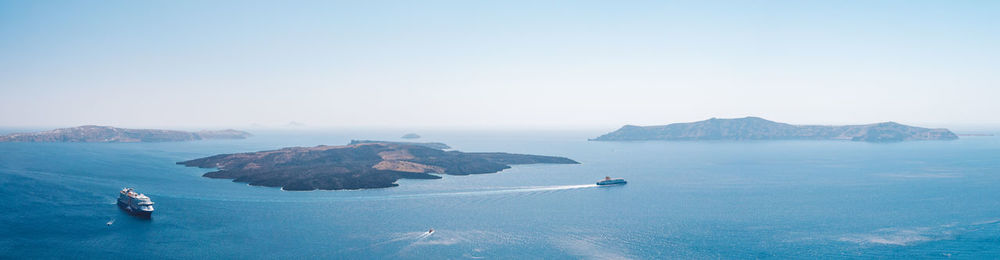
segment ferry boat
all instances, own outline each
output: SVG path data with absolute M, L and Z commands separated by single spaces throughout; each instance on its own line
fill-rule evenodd
M 135 192 L 133 188 L 125 188 L 120 191 L 120 195 L 117 200 L 117 205 L 122 209 L 133 215 L 146 218 L 149 218 L 154 210 L 153 205 L 154 203 L 145 195 Z
M 624 180 L 625 179 L 619 178 L 612 179 L 611 177 L 607 176 L 602 180 L 597 182 L 596 184 L 599 185 L 609 185 L 624 184 L 628 183 Z

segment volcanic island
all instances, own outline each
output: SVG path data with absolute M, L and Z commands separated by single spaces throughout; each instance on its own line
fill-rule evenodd
M 184 166 L 217 169 L 202 176 L 210 178 L 231 179 L 235 182 L 242 182 L 254 186 L 279 187 L 284 190 L 295 191 L 357 189 L 395 187 L 398 179 L 439 179 L 441 174 L 460 175 L 495 173 L 519 164 L 580 164 L 574 160 L 562 157 L 492 152 L 463 152 L 450 150 L 447 145 L 440 143 L 395 142 L 356 140 L 347 145 L 333 146 L 321 145 L 313 147 L 293 147 L 266 151 L 217 155 L 176 163 Z

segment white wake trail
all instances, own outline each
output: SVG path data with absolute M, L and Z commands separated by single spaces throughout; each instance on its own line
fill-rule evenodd
M 202 196 L 184 195 L 172 195 L 168 194 L 163 196 L 167 197 L 200 200 L 225 201 L 242 201 L 265 202 L 315 202 L 338 201 L 369 201 L 426 198 L 431 197 L 474 196 L 520 193 L 582 189 L 599 187 L 595 184 L 585 184 L 583 185 L 571 185 L 537 186 L 511 187 L 483 190 L 462 191 L 427 193 L 369 196 L 332 197 L 320 198 L 298 199 L 291 198 L 287 199 L 259 198 L 214 198 Z
M 547 186 L 534 186 L 519 188 L 502 189 L 494 190 L 472 191 L 459 192 L 437 193 L 425 194 L 428 195 L 475 195 L 492 194 L 515 193 L 525 192 L 548 191 L 564 190 L 588 188 L 599 187 L 595 184 L 587 184 L 585 185 L 569 185 Z

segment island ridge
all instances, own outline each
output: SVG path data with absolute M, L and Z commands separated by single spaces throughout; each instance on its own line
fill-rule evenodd
M 215 131 L 208 131 L 190 132 L 170 130 L 150 129 L 130 129 L 107 126 L 86 125 L 72 128 L 64 128 L 46 131 L 30 133 L 17 133 L 0 136 L 0 142 L 98 142 L 102 143 L 125 142 L 166 142 L 187 141 L 209 139 L 243 139 L 252 136 L 250 133 L 231 129 Z
M 679 123 L 656 126 L 639 126 L 627 125 L 615 131 L 590 140 L 595 141 L 630 141 L 653 140 L 786 140 L 790 139 L 807 140 L 845 140 L 871 142 L 893 142 L 919 140 L 953 140 L 959 137 L 947 129 L 933 129 L 909 126 L 891 122 L 862 125 L 829 126 L 817 125 L 794 125 L 776 122 L 757 117 L 746 117 L 734 119 L 720 119 L 714 118 L 707 120 L 689 123 Z

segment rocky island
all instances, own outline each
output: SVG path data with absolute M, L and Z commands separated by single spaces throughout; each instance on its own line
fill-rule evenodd
M 947 129 L 933 129 L 909 126 L 893 122 L 887 122 L 863 125 L 826 126 L 822 125 L 794 125 L 776 122 L 757 117 L 746 117 L 733 119 L 720 119 L 714 118 L 702 121 L 655 126 L 639 126 L 627 125 L 615 131 L 590 140 L 595 141 L 630 141 L 653 140 L 830 140 L 843 140 L 873 142 L 893 142 L 919 140 L 953 140 L 959 137 Z
M 354 145 L 368 143 L 381 143 L 403 145 L 413 145 L 422 146 L 434 149 L 443 150 L 451 149 L 451 147 L 443 143 L 437 142 L 397 142 L 385 141 L 363 140 L 353 140 L 347 145 Z
M 438 143 L 423 143 L 364 141 L 353 141 L 347 145 L 337 146 L 293 147 L 267 151 L 218 155 L 176 163 L 184 166 L 219 169 L 202 175 L 211 178 L 231 179 L 235 182 L 243 182 L 256 186 L 280 187 L 284 190 L 302 191 L 319 189 L 324 190 L 357 189 L 395 187 L 397 179 L 437 179 L 442 177 L 433 174 L 461 175 L 495 173 L 517 164 L 579 164 L 575 161 L 562 157 L 501 153 L 470 153 L 444 150 L 448 146 Z
M 170 130 L 148 129 L 131 129 L 102 126 L 89 125 L 83 126 L 30 133 L 17 133 L 0 136 L 0 142 L 99 142 L 103 143 L 120 142 L 163 142 L 186 141 L 209 139 L 244 139 L 252 135 L 249 133 L 231 129 L 215 131 L 208 131 L 190 132 Z

